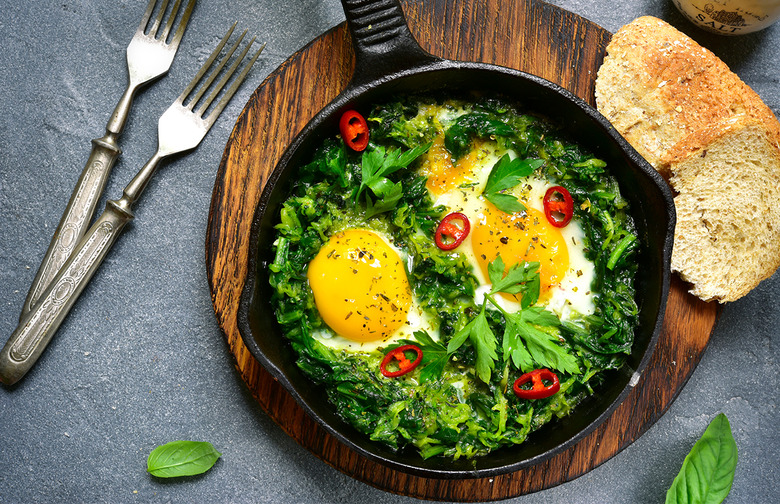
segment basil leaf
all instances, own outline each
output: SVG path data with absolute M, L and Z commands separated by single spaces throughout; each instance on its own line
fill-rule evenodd
M 730 492 L 737 463 L 737 447 L 727 417 L 721 412 L 711 422 L 700 439 L 696 443 L 684 460 L 681 470 L 674 480 L 666 495 L 666 504 L 717 504 L 722 502 Z
M 203 473 L 210 469 L 221 455 L 210 442 L 202 442 L 178 440 L 156 447 L 149 455 L 147 461 L 147 471 L 154 476 L 164 478 L 198 475 Z

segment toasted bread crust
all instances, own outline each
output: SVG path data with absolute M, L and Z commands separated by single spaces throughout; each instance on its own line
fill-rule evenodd
M 745 114 L 765 123 L 767 129 L 780 143 L 780 124 L 758 95 L 734 74 L 725 63 L 693 40 L 662 20 L 646 15 L 637 19 L 617 31 L 606 48 L 607 53 L 596 82 L 596 96 L 597 106 L 623 136 L 665 177 L 670 177 L 670 161 L 666 153 L 679 142 L 704 125 L 716 123 L 739 114 Z
M 641 17 L 620 29 L 607 46 L 607 55 L 596 79 L 596 105 L 616 128 L 669 182 L 676 192 L 677 223 L 671 268 L 692 285 L 691 293 L 705 300 L 732 301 L 745 295 L 780 267 L 780 168 L 780 124 L 758 95 L 743 82 L 715 55 L 663 21 L 652 17 Z

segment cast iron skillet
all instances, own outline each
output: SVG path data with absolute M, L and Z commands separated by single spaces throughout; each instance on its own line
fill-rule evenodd
M 397 470 L 425 477 L 444 478 L 465 478 L 486 477 L 511 472 L 534 465 L 577 443 L 610 415 L 630 391 L 651 356 L 662 322 L 670 279 L 670 258 L 675 220 L 673 198 L 664 180 L 618 135 L 605 118 L 581 100 L 555 84 L 535 76 L 499 66 L 439 59 L 422 50 L 410 33 L 397 0 L 342 0 L 355 50 L 355 70 L 351 81 L 343 92 L 310 121 L 290 145 L 266 183 L 253 218 L 247 279 L 239 306 L 238 325 L 243 341 L 252 354 L 330 434 L 361 455 Z M 267 266 L 272 260 L 273 225 L 278 222 L 280 204 L 287 197 L 295 169 L 309 161 L 317 145 L 337 131 L 340 114 L 349 109 L 368 110 L 374 102 L 408 92 L 449 91 L 477 90 L 504 95 L 562 124 L 568 134 L 608 163 L 630 205 L 642 244 L 637 286 L 640 321 L 632 353 L 623 369 L 613 372 L 595 394 L 578 406 L 573 415 L 553 422 L 531 434 L 523 445 L 495 451 L 488 456 L 472 460 L 423 459 L 413 450 L 396 452 L 369 440 L 336 415 L 323 390 L 315 385 L 295 366 L 295 355 L 280 330 L 269 302 L 271 291 L 268 283 Z

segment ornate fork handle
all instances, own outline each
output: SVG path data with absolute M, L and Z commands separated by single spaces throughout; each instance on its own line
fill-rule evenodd
M 71 254 L 79 240 L 85 233 L 95 212 L 100 197 L 104 190 L 111 171 L 121 152 L 118 141 L 126 123 L 136 91 L 144 83 L 130 80 L 106 127 L 106 133 L 103 137 L 92 140 L 92 149 L 84 168 L 73 191 L 27 295 L 20 316 L 20 322 L 37 302 Z
M 59 223 L 25 300 L 20 317 L 20 321 L 31 310 L 68 258 L 89 224 L 112 169 L 121 151 L 116 142 L 121 129 L 115 132 L 107 131 L 106 135 L 92 141 L 92 151 L 81 174 Z M 119 117 L 123 126 L 131 103 L 127 101 L 127 106 L 120 112 L 123 117 Z
M 65 263 L 42 294 L 32 310 L 23 316 L 18 326 L 0 353 L 0 381 L 9 384 L 15 383 L 34 365 L 77 299 L 100 265 L 126 225 L 134 216 L 125 198 L 115 201 L 109 201 L 104 212 L 79 242 Z
M 107 124 L 105 135 L 92 141 L 92 151 L 74 189 L 23 304 L 20 320 L 32 309 L 73 251 L 78 241 L 84 234 L 91 220 L 110 173 L 121 151 L 117 143 L 126 123 L 135 94 L 144 85 L 166 73 L 170 67 L 190 18 L 196 0 L 188 0 L 177 28 L 170 41 L 167 42 L 183 0 L 177 0 L 168 13 L 167 21 L 164 22 L 168 0 L 164 0 L 153 20 L 152 16 L 158 0 L 149 0 L 144 16 L 127 50 L 128 83 Z
M 161 161 L 166 157 L 191 150 L 198 146 L 246 77 L 250 69 L 262 51 L 262 46 L 253 56 L 246 58 L 254 39 L 249 42 L 237 56 L 233 57 L 247 32 L 242 33 L 220 60 L 219 55 L 233 33 L 233 25 L 183 92 L 161 116 L 158 122 L 158 149 L 125 188 L 121 199 L 108 201 L 105 210 L 79 242 L 30 311 L 23 316 L 18 326 L 0 352 L 0 381 L 10 386 L 22 378 L 38 359 L 81 293 L 101 264 L 128 222 L 134 218 L 132 208 L 144 191 Z M 232 57 L 233 63 L 225 67 Z

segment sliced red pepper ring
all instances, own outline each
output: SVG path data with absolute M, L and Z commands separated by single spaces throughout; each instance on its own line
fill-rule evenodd
M 570 192 L 561 186 L 554 186 L 549 188 L 546 192 L 543 200 L 543 204 L 546 218 L 553 226 L 560 228 L 564 227 L 569 223 L 573 216 L 574 206 Z
M 386 377 L 392 378 L 401 376 L 415 369 L 420 363 L 423 356 L 423 351 L 417 346 L 412 344 L 408 344 L 397 347 L 386 354 L 380 365 L 380 371 Z M 407 351 L 415 352 L 416 356 L 413 361 L 408 358 L 406 354 Z M 394 370 L 390 369 L 391 365 L 398 368 Z
M 466 215 L 458 212 L 454 212 L 449 214 L 443 218 L 435 232 L 434 239 L 438 248 L 447 251 L 457 248 L 464 240 L 470 231 L 470 223 Z
M 560 384 L 558 376 L 548 369 L 538 369 L 521 375 L 514 383 L 513 390 L 516 396 L 522 399 L 542 399 L 552 396 L 560 390 Z M 531 382 L 531 389 L 521 387 Z M 544 383 L 547 380 L 548 384 Z
M 354 110 L 349 110 L 342 115 L 339 123 L 339 127 L 342 138 L 348 147 L 359 152 L 365 150 L 368 144 L 369 138 L 369 130 L 368 125 L 365 119 L 361 114 Z

